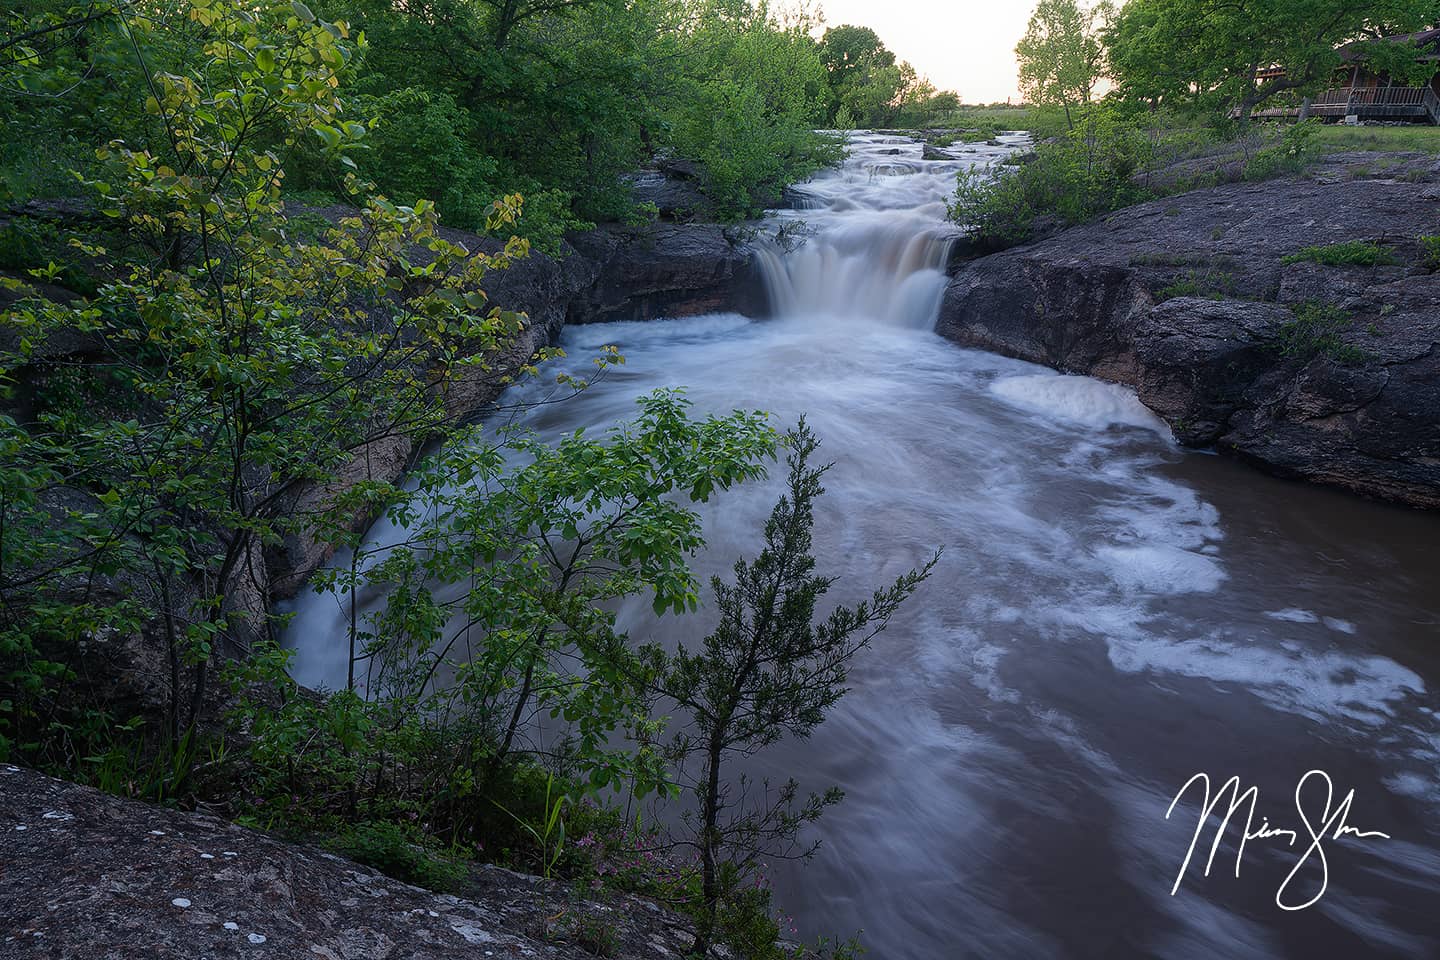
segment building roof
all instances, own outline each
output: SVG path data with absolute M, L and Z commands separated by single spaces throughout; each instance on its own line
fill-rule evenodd
M 1354 41 L 1341 46 L 1338 51 L 1345 62 L 1363 61 L 1367 56 L 1368 47 L 1377 43 L 1412 43 L 1421 49 L 1416 59 L 1423 61 L 1440 61 L 1440 26 L 1423 31 L 1380 38 Z

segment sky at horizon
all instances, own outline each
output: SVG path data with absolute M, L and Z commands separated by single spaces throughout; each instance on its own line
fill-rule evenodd
M 1013 48 L 1023 33 L 1034 5 L 1030 0 L 819 0 L 828 27 L 846 24 L 871 27 L 898 59 L 909 61 L 921 75 L 927 76 L 938 88 L 956 90 L 966 103 L 1004 102 L 1007 98 L 1019 101 Z

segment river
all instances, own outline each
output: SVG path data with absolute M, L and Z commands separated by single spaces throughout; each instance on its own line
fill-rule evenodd
M 755 758 L 750 771 L 848 794 L 814 829 L 823 846 L 810 864 L 774 864 L 775 899 L 804 937 L 862 932 L 869 956 L 885 960 L 973 957 L 1440 957 L 1440 750 L 1440 519 L 1267 477 L 1227 459 L 1177 447 L 1165 426 L 1123 388 L 953 346 L 933 333 L 948 237 L 943 205 L 960 166 L 997 161 L 1014 145 L 951 148 L 952 159 L 925 160 L 914 141 L 860 133 L 843 165 L 800 187 L 798 207 L 770 219 L 814 234 L 799 250 L 767 259 L 775 317 L 759 321 L 735 315 L 567 328 L 562 341 L 577 371 L 605 344 L 618 344 L 628 361 L 573 401 L 535 408 L 526 417 L 542 433 L 603 427 L 633 415 L 633 398 L 661 386 L 684 386 L 698 411 L 765 408 L 784 425 L 807 413 L 833 466 L 816 528 L 820 569 L 840 578 L 832 597 L 849 601 L 945 547 L 937 571 L 852 670 L 850 693 L 807 743 L 782 742 Z M 1310 842 L 1294 796 L 1301 777 L 1315 769 L 1333 779 L 1336 799 L 1354 789 L 1347 825 L 1390 837 L 1348 835 L 1324 843 L 1326 892 L 1306 910 L 1281 910 L 1276 893 Z M 1260 788 L 1256 819 L 1300 834 L 1251 839 L 1236 877 L 1237 829 L 1233 824 L 1206 878 L 1209 831 L 1172 896 L 1199 814 L 1195 787 L 1166 819 L 1172 798 L 1198 772 Z M 705 574 L 753 554 L 776 488 L 763 484 L 721 496 L 706 508 Z M 302 597 L 290 633 L 302 681 L 343 683 L 343 620 L 333 601 Z M 641 601 L 621 614 L 633 637 L 679 643 L 710 628 L 709 617 L 654 619 Z M 1316 893 L 1323 873 L 1314 853 L 1282 896 L 1292 907 Z M 1320 821 L 1323 782 L 1311 776 L 1299 807 Z

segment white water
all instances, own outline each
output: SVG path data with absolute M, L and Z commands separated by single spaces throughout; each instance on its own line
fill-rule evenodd
M 932 333 L 949 230 L 941 218 L 954 171 L 964 162 L 993 162 L 1002 151 L 990 147 L 953 161 L 921 161 L 918 144 L 859 136 L 849 162 L 805 186 L 809 209 L 778 213 L 772 224 L 807 222 L 813 240 L 769 264 L 778 318 L 759 322 L 733 315 L 567 329 L 563 343 L 578 371 L 603 344 L 618 343 L 629 362 L 576 400 L 533 410 L 528 422 L 543 433 L 602 428 L 633 413 L 633 399 L 660 386 L 685 386 L 698 411 L 764 408 L 786 425 L 805 412 L 835 464 L 817 527 L 820 568 L 839 577 L 835 599 L 849 600 L 946 547 L 937 573 L 852 673 L 853 690 L 808 744 L 782 743 L 756 758 L 751 770 L 849 794 L 818 826 L 823 850 L 809 867 L 776 866 L 776 897 L 806 936 L 863 930 L 872 958 L 969 957 L 1335 957 L 1440 955 L 1439 721 L 1434 690 L 1440 679 L 1440 579 L 1432 550 L 1440 531 L 1436 521 L 1265 478 L 1234 463 L 1178 450 L 1163 425 L 1125 389 L 951 346 Z M 1164 820 L 1170 797 L 1196 771 L 1259 785 L 1264 814 L 1297 827 L 1290 795 L 1299 776 L 1317 767 L 1357 793 L 1352 824 L 1393 834 L 1393 841 L 1331 843 L 1329 892 L 1315 908 L 1293 915 L 1274 907 L 1275 890 L 1295 857 L 1280 844 L 1251 843 L 1238 881 L 1231 856 L 1169 895 L 1195 823 Z M 706 510 L 708 548 L 700 570 L 724 573 L 737 555 L 754 553 L 774 485 L 757 485 L 719 498 Z M 304 598 L 290 632 L 303 681 L 343 681 L 344 610 L 332 599 Z M 710 618 L 655 620 L 642 600 L 621 611 L 633 637 L 678 643 L 708 630 Z

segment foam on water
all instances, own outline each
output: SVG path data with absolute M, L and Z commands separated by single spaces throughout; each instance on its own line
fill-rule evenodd
M 1132 389 L 1086 377 L 1045 374 L 1007 377 L 996 381 L 991 388 L 996 395 L 1020 407 L 1072 425 L 1078 424 L 1099 428 L 1115 425 L 1126 425 L 1152 430 L 1167 438 L 1171 436 L 1168 426 L 1137 399 Z

